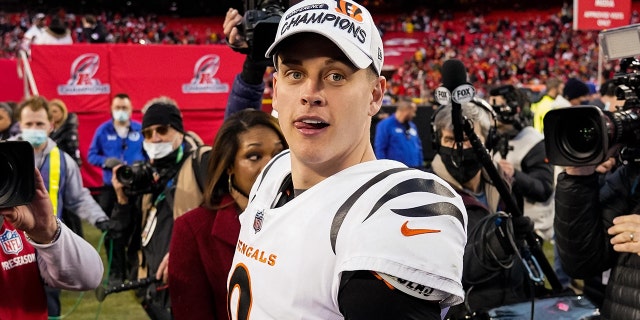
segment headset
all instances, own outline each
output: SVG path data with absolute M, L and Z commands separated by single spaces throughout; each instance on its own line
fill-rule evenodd
M 493 107 L 486 101 L 478 97 L 474 97 L 470 102 L 486 111 L 490 115 L 493 125 L 490 126 L 489 130 L 488 135 L 485 142 L 485 147 L 490 151 L 493 149 L 500 138 L 497 132 L 497 115 Z M 431 117 L 430 121 L 432 146 L 433 150 L 437 153 L 440 147 L 440 136 L 435 124 L 435 120 L 437 115 L 440 111 L 446 107 L 446 105 L 440 105 L 434 112 Z

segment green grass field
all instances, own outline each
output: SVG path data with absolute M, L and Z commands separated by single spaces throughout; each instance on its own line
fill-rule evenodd
M 81 292 L 67 291 L 63 291 L 61 295 L 62 314 L 60 319 L 77 320 L 93 319 L 114 320 L 127 319 L 125 320 L 149 319 L 145 312 L 135 298 L 133 291 L 125 291 L 108 295 L 102 303 L 98 302 L 94 291 Z M 101 234 L 100 230 L 84 222 L 83 226 L 85 239 L 95 247 L 97 246 L 100 240 Z M 99 250 L 105 266 L 105 274 L 107 269 L 106 251 L 103 245 Z

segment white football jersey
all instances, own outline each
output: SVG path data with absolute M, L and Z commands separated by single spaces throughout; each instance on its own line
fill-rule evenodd
M 371 270 L 404 280 L 405 288 L 428 297 L 431 288 L 446 294 L 440 302 L 443 307 L 461 303 L 464 295 L 461 283 L 464 249 L 466 242 L 467 215 L 462 200 L 446 182 L 432 174 L 409 168 L 398 162 L 389 160 L 368 161 L 346 169 L 324 180 L 280 207 L 274 209 L 283 181 L 291 172 L 289 151 L 284 151 L 268 163 L 251 190 L 249 205 L 240 217 L 241 229 L 228 282 L 229 311 L 232 319 L 342 319 L 338 304 L 339 277 L 343 271 Z

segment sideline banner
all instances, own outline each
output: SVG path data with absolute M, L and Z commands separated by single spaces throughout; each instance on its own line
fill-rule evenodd
M 625 26 L 630 23 L 631 5 L 631 0 L 574 0 L 573 25 L 573 30 L 601 30 Z
M 101 169 L 88 163 L 86 156 L 96 128 L 102 123 L 110 119 L 110 101 L 115 94 L 126 93 L 130 96 L 134 109 L 133 119 L 140 121 L 141 117 L 140 111 L 148 100 L 161 96 L 168 96 L 176 101 L 182 113 L 185 130 L 193 131 L 201 137 L 205 143 L 211 144 L 223 120 L 226 103 L 235 76 L 241 71 L 245 56 L 235 52 L 225 45 L 192 45 L 186 46 L 107 44 L 75 44 L 71 45 L 33 45 L 30 62 L 40 95 L 49 99 L 58 98 L 65 102 L 70 112 L 77 113 L 79 120 L 79 138 L 80 150 L 83 161 L 81 168 L 85 187 L 97 187 L 102 185 Z
M 0 59 L 0 101 L 4 102 L 9 101 L 17 102 L 21 101 L 24 94 L 23 84 L 23 80 L 18 77 L 17 68 L 17 59 Z
M 109 82 L 110 78 L 108 45 L 74 44 L 76 45 L 33 45 L 30 62 L 36 84 L 40 95 L 48 99 L 59 98 L 65 102 L 70 112 L 87 111 L 108 111 L 111 91 Z
M 235 75 L 240 72 L 245 56 L 235 52 L 225 45 L 189 46 L 167 46 L 159 45 L 137 46 L 125 46 L 111 47 L 111 84 L 113 93 L 124 92 L 128 93 L 135 107 L 142 108 L 145 102 L 161 95 L 166 95 L 177 101 L 181 110 L 200 109 L 217 110 L 224 110 Z

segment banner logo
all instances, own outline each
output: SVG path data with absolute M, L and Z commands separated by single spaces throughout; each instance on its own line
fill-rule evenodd
M 81 55 L 75 59 L 71 66 L 70 77 L 66 85 L 59 85 L 57 91 L 59 95 L 85 95 L 108 94 L 110 93 L 110 84 L 103 84 L 97 79 L 93 79 L 100 66 L 100 55 L 93 53 L 88 53 Z
M 17 254 L 21 252 L 23 248 L 23 244 L 21 238 L 16 230 L 10 230 L 6 229 L 5 232 L 0 235 L 0 243 L 5 254 Z
M 197 61 L 194 67 L 194 75 L 190 83 L 186 83 L 182 85 L 182 92 L 186 94 L 189 93 L 224 93 L 229 92 L 229 83 L 221 83 L 220 80 L 214 77 L 220 68 L 220 58 L 218 55 L 210 54 L 202 57 Z

